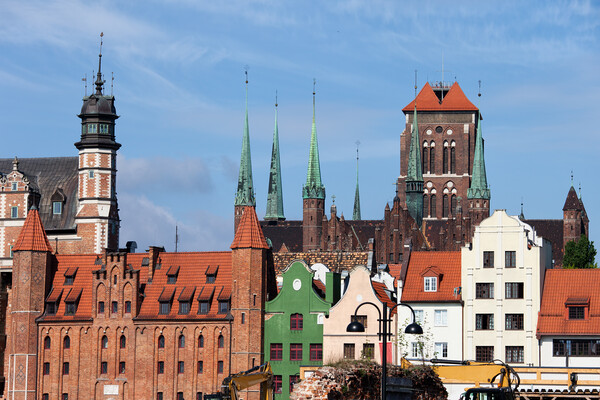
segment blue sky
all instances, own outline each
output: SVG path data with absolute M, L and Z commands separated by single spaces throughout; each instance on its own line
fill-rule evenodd
M 99 32 L 104 32 L 103 64 L 108 94 L 113 73 L 118 118 L 116 132 L 120 144 L 118 183 L 122 243 L 135 239 L 141 249 L 160 244 L 173 251 L 176 223 L 179 227 L 181 250 L 226 250 L 233 239 L 233 207 L 244 117 L 244 67 L 249 67 L 249 114 L 253 170 L 259 218 L 264 216 L 274 118 L 274 96 L 278 91 L 280 144 L 286 218 L 301 219 L 301 188 L 306 176 L 312 112 L 312 79 L 317 78 L 316 114 L 323 181 L 327 191 L 327 210 L 335 194 L 338 211 L 351 218 L 355 184 L 355 141 L 360 140 L 360 187 L 363 219 L 381 219 L 386 202 L 391 202 L 399 169 L 399 138 L 405 122 L 401 109 L 414 98 L 414 71 L 418 69 L 418 86 L 441 79 L 442 58 L 446 80 L 457 80 L 465 93 L 482 110 L 488 179 L 492 192 L 492 206 L 518 215 L 522 198 L 527 218 L 560 218 L 573 171 L 575 188 L 581 183 L 584 202 L 591 222 L 591 239 L 598 243 L 599 205 L 600 137 L 598 128 L 600 85 L 600 5 L 594 1 L 409 2 L 385 1 L 196 1 L 188 0 L 142 1 L 3 1 L 0 19 L 0 119 L 3 140 L 0 157 L 75 156 L 80 127 L 78 118 L 86 73 L 90 83 L 98 62 Z M 482 97 L 477 99 L 478 81 L 482 81 Z

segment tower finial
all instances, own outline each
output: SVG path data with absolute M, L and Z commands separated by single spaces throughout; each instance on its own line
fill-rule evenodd
M 84 81 L 84 88 L 85 86 L 84 92 L 84 96 L 87 97 L 87 74 L 86 73 L 82 79 L 83 83 Z
M 571 170 L 571 185 L 573 188 L 573 170 Z
M 360 142 L 358 139 L 355 143 L 357 147 L 356 150 L 356 184 L 354 204 L 353 213 L 353 220 L 361 220 L 360 202 L 359 189 L 359 148 Z
M 103 32 L 101 32 L 100 37 L 101 41 L 100 45 L 99 60 L 99 66 L 97 74 L 97 79 L 95 83 L 96 87 L 96 94 L 98 95 L 102 95 L 102 89 L 104 82 L 102 79 L 101 66 L 102 49 L 103 39 Z
M 275 104 L 276 109 L 278 106 L 278 94 L 276 89 Z
M 579 197 L 581 200 L 581 181 L 579 184 Z
M 415 94 L 415 100 L 417 96 L 417 71 L 415 68 L 415 82 L 414 86 Z

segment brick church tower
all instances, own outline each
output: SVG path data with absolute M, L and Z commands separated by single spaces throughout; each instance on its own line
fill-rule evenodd
M 313 113 L 311 139 L 306 183 L 303 187 L 303 244 L 302 248 L 304 252 L 319 250 L 321 249 L 321 245 L 322 227 L 324 215 L 325 191 L 325 187 L 322 185 L 321 176 L 319 155 L 315 117 L 315 91 L 313 88 Z
M 563 207 L 563 249 L 569 241 L 578 241 L 581 235 L 583 234 L 589 237 L 589 220 L 582 201 L 578 196 L 573 186 L 571 186 Z
M 264 312 L 267 290 L 267 256 L 268 246 L 259 223 L 254 207 L 248 206 L 242 212 L 240 221 L 232 246 L 232 278 L 233 282 L 231 300 L 232 330 L 235 334 L 232 342 L 231 355 L 231 373 L 241 372 L 262 364 L 264 359 L 263 344 L 264 320 Z M 245 399 L 256 400 L 260 399 L 260 392 L 258 386 L 253 386 L 244 397 Z
M 81 140 L 74 144 L 79 151 L 79 176 L 78 191 L 79 205 L 75 221 L 77 226 L 78 234 L 85 243 L 80 247 L 89 253 L 100 253 L 105 248 L 117 251 L 119 240 L 119 219 L 116 192 L 116 163 L 117 151 L 121 145 L 115 141 L 115 120 L 118 118 L 114 104 L 114 96 L 103 95 L 103 88 L 104 82 L 101 71 L 101 53 L 100 51 L 97 78 L 95 82 L 95 93 L 84 98 L 84 102 L 80 114 L 82 130 Z
M 13 249 L 13 282 L 18 283 L 13 286 L 11 310 L 8 318 L 10 325 L 7 329 L 9 338 L 8 383 L 7 381 L 8 398 L 18 400 L 36 400 L 38 353 L 38 334 L 36 319 L 44 312 L 44 302 L 51 280 L 51 256 L 52 250 L 46 235 L 37 209 L 33 207 L 28 214 L 20 234 Z

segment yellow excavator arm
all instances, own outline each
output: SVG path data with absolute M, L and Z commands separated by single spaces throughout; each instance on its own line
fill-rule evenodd
M 247 371 L 231 375 L 223 380 L 221 390 L 222 398 L 225 399 L 238 400 L 238 391 L 246 389 L 257 384 L 261 384 L 260 396 L 261 400 L 270 400 L 273 398 L 272 391 L 272 382 L 273 376 L 270 363 L 267 363 L 253 368 Z

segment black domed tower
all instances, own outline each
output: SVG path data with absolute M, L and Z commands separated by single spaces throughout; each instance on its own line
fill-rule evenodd
M 80 252 L 91 253 L 99 253 L 105 248 L 117 251 L 119 242 L 119 225 L 118 206 L 116 192 L 116 161 L 117 151 L 121 145 L 115 141 L 115 121 L 118 117 L 114 104 L 114 96 L 103 95 L 103 88 L 104 82 L 101 71 L 101 59 L 102 55 L 100 50 L 98 71 L 95 86 L 95 92 L 89 96 L 84 97 L 81 112 L 78 116 L 81 120 L 81 140 L 74 144 L 79 151 L 79 184 L 78 191 L 79 201 L 76 219 L 77 233 L 82 239 Z

